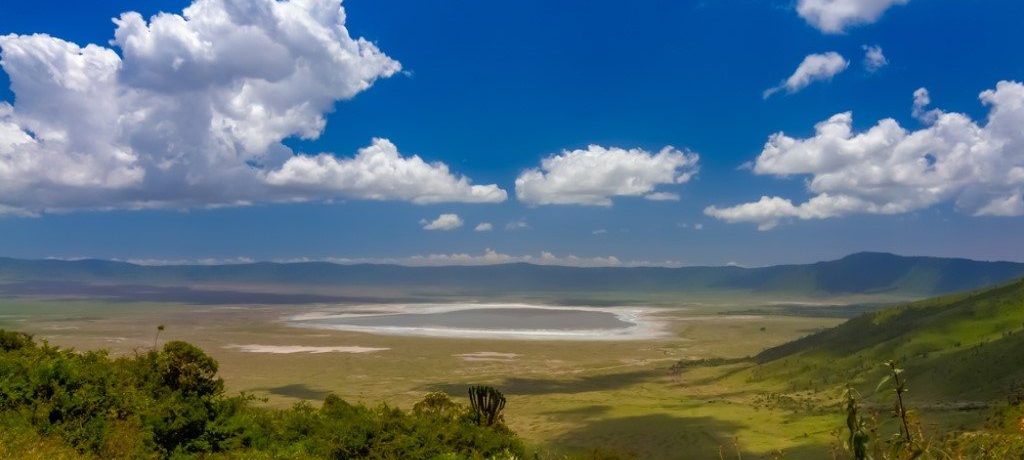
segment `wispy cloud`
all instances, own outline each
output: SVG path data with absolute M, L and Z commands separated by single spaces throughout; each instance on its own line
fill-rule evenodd
M 873 73 L 888 65 L 889 63 L 880 46 L 876 45 L 871 46 L 867 45 L 863 45 L 862 48 L 865 52 L 863 63 L 864 67 L 868 72 Z
M 657 261 L 643 260 L 624 260 L 614 256 L 581 256 L 570 254 L 560 255 L 547 251 L 542 251 L 536 254 L 524 254 L 516 255 L 504 253 L 487 248 L 483 253 L 439 253 L 389 258 L 329 257 L 304 257 L 269 259 L 264 261 L 280 263 L 327 262 L 346 265 L 357 264 L 390 264 L 408 266 L 446 266 L 451 265 L 472 266 L 514 263 L 526 263 L 542 265 L 586 267 L 676 267 L 683 266 L 683 262 L 672 260 Z M 250 258 L 203 258 L 199 259 L 136 259 L 124 261 L 141 265 L 157 266 L 174 265 L 216 265 L 253 263 L 257 260 Z
M 516 221 L 508 222 L 505 226 L 506 231 L 512 231 L 528 229 L 530 228 L 529 224 L 525 220 L 521 219 Z
M 795 93 L 815 82 L 828 80 L 847 69 L 849 63 L 841 54 L 834 52 L 828 52 L 819 54 L 812 54 L 805 57 L 794 72 L 777 86 L 765 90 L 762 95 L 765 100 L 778 92 L 784 90 L 788 93 Z

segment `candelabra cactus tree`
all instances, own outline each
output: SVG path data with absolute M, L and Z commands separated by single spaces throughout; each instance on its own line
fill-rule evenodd
M 502 393 L 494 388 L 489 386 L 471 386 L 468 392 L 474 419 L 479 426 L 491 426 L 502 421 L 502 412 L 506 404 L 506 400 Z

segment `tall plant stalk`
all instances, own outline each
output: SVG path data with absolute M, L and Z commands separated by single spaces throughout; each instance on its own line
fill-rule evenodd
M 897 400 L 896 409 L 901 422 L 901 430 L 905 441 L 911 446 L 913 442 L 909 425 L 907 409 L 904 403 L 903 395 L 907 390 L 905 383 L 901 380 L 900 376 L 902 369 L 897 368 L 895 361 L 887 361 L 886 364 L 890 369 L 892 378 L 894 383 Z
M 849 385 L 844 392 L 846 419 L 847 427 L 849 431 L 849 435 L 847 441 L 847 446 L 853 455 L 854 460 L 866 460 L 869 458 L 868 453 L 868 443 L 871 437 L 867 432 L 864 420 L 860 412 L 860 406 L 856 390 Z
M 164 332 L 165 326 L 161 324 L 157 326 L 157 331 L 154 338 L 153 348 L 154 352 L 157 349 L 158 341 L 160 335 L 163 330 Z

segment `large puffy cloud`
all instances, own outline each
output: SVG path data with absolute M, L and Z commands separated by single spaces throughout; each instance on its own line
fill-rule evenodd
M 8 35 L 0 37 L 0 65 L 9 76 L 16 104 L 0 103 L 0 212 L 26 214 L 61 210 L 235 205 L 253 202 L 344 197 L 436 201 L 481 201 L 479 193 L 495 193 L 470 186 L 466 179 L 452 176 L 442 164 L 426 164 L 418 158 L 385 158 L 380 177 L 355 176 L 371 184 L 338 184 L 339 173 L 368 166 L 357 160 L 295 157 L 281 142 L 288 137 L 317 138 L 325 128 L 325 116 L 337 101 L 347 100 L 400 70 L 402 65 L 382 52 L 372 43 L 349 34 L 340 0 L 197 0 L 180 14 L 158 14 L 147 21 L 135 12 L 125 13 L 115 20 L 114 49 L 93 45 L 81 46 L 47 35 Z M 419 191 L 405 183 L 388 184 L 387 167 L 430 178 Z M 311 162 L 323 165 L 322 176 L 334 179 L 319 184 L 291 176 Z
M 767 230 L 786 218 L 821 219 L 857 213 L 896 214 L 919 210 L 944 202 L 952 202 L 960 211 L 975 215 L 1024 216 L 1024 84 L 1002 80 L 995 89 L 982 92 L 979 99 L 990 108 L 987 121 L 981 125 L 964 114 L 925 108 L 931 101 L 925 89 L 914 92 L 914 116 L 927 125 L 917 131 L 908 131 L 892 119 L 883 119 L 865 132 L 853 133 L 851 112 L 839 113 L 816 125 L 815 136 L 804 139 L 792 138 L 780 132 L 771 136 L 752 167 L 755 174 L 779 176 L 808 175 L 807 188 L 814 196 L 800 205 L 780 197 L 763 197 L 758 201 L 725 208 L 709 206 L 704 213 L 729 222 L 751 222 Z
M 795 93 L 815 82 L 828 80 L 847 69 L 849 63 L 841 54 L 834 52 L 807 55 L 789 77 L 777 86 L 764 91 L 762 96 L 766 99 L 777 92 L 785 90 L 789 93 Z
M 673 198 L 667 193 L 654 191 L 657 186 L 665 184 L 678 184 L 687 182 L 697 173 L 699 157 L 696 153 L 686 152 L 667 146 L 658 152 L 653 153 L 640 149 L 626 149 L 591 145 L 586 149 L 567 151 L 543 159 L 540 168 L 526 170 L 516 180 L 516 193 L 519 200 L 530 205 L 568 204 L 610 206 L 614 196 L 644 196 L 654 200 Z
M 116 83 L 121 59 L 111 50 L 91 45 L 84 48 L 40 35 L 21 37 L 8 35 L 0 38 L 0 63 L 11 78 L 12 88 L 17 95 L 18 107 L 0 101 L 0 204 L 16 209 L 25 201 L 79 200 L 75 189 L 88 189 L 108 194 L 140 184 L 145 179 L 145 166 L 131 147 L 122 142 L 117 120 L 121 112 L 117 100 L 120 96 Z
M 405 200 L 420 204 L 460 201 L 465 202 L 503 202 L 507 196 L 506 192 L 495 185 L 471 185 L 469 180 L 464 177 L 453 175 L 445 164 L 439 163 L 427 163 L 417 156 L 403 157 L 392 143 L 385 139 L 374 139 L 371 145 L 360 150 L 356 157 L 349 159 L 339 159 L 326 153 L 316 156 L 299 156 L 289 159 L 280 169 L 270 172 L 266 178 L 268 183 L 291 190 L 299 194 L 317 195 L 329 191 L 348 197 L 376 200 Z
M 799 0 L 796 7 L 798 14 L 814 27 L 826 33 L 841 33 L 850 26 L 876 22 L 882 14 L 892 6 L 906 4 L 910 0 Z

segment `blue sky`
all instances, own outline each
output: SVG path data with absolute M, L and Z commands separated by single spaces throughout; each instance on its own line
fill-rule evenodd
M 601 264 L 613 256 L 621 263 L 722 264 L 732 262 L 751 265 L 822 260 L 861 250 L 1024 261 L 1024 220 L 1014 208 L 1022 190 L 1013 177 L 953 170 L 949 177 L 867 187 L 860 183 L 812 188 L 811 178 L 853 177 L 893 153 L 884 149 L 844 169 L 814 170 L 756 165 L 769 136 L 780 131 L 797 141 L 814 137 L 814 124 L 851 110 L 854 135 L 889 117 L 910 133 L 943 123 L 912 114 L 915 89 L 927 88 L 932 108 L 963 115 L 984 128 L 991 107 L 1013 107 L 1015 92 L 985 107 L 978 96 L 1001 81 L 1024 81 L 1024 58 L 1019 49 L 1024 4 L 1011 0 L 913 0 L 896 3 L 873 18 L 853 19 L 838 32 L 800 12 L 797 2 L 732 0 L 615 2 L 514 2 L 346 0 L 344 25 L 352 36 L 366 38 L 403 70 L 372 62 L 377 78 L 351 96 L 333 96 L 319 136 L 283 135 L 282 149 L 307 157 L 324 152 L 346 160 L 379 137 L 391 141 L 403 159 L 416 154 L 428 163 L 444 163 L 452 175 L 507 191 L 507 200 L 467 204 L 465 196 L 417 202 L 417 190 L 378 201 L 347 189 L 326 192 L 308 183 L 283 194 L 236 192 L 252 183 L 182 198 L 163 189 L 139 191 L 136 175 L 93 191 L 94 185 L 55 184 L 53 177 L 9 190 L 0 203 L 14 210 L 0 218 L 0 254 L 17 257 L 91 257 L 150 260 L 343 258 L 402 262 L 419 255 L 483 254 L 489 249 L 515 260 L 548 252 L 564 263 Z M 675 157 L 699 154 L 698 165 L 667 167 L 670 178 L 630 197 L 612 182 L 632 179 L 618 174 L 604 182 L 611 205 L 537 203 L 517 197 L 515 179 L 549 157 L 587 150 L 589 145 L 642 151 L 651 159 L 665 146 L 675 146 Z M 178 14 L 193 2 L 39 1 L 6 3 L 0 16 L 0 34 L 46 34 L 81 45 L 92 43 L 115 50 L 113 17 L 136 10 L 146 19 L 160 11 Z M 765 98 L 762 94 L 794 73 L 806 56 L 830 52 L 842 56 L 841 71 Z M 1010 117 L 1010 128 L 991 135 L 1007 144 L 971 171 L 1024 168 L 1024 129 Z M 0 99 L 13 103 L 15 118 L 29 97 L 56 106 L 62 101 L 44 90 L 14 95 L 9 72 L 0 72 Z M 708 211 L 757 202 L 763 195 L 788 200 L 794 206 L 726 214 Z M 820 194 L 847 196 L 854 204 L 818 209 L 799 205 Z M 888 64 L 872 72 L 864 65 L 865 46 L 880 46 Z M 463 226 L 448 231 L 423 229 L 442 214 L 457 214 Z M 814 152 L 826 165 L 843 156 L 824 145 Z M 162 197 L 160 206 L 136 206 L 143 192 Z M 113 181 L 104 169 L 118 160 L 105 159 L 93 165 L 98 176 Z M 678 200 L 656 201 L 642 198 L 653 192 L 678 195 Z M 145 142 L 132 139 L 131 155 L 147 155 Z M 225 206 L 217 200 L 249 201 L 246 206 Z M 944 164 L 943 143 L 930 147 Z M 493 231 L 473 231 L 482 222 L 492 223 Z M 34 121 L 15 121 L 28 133 Z

